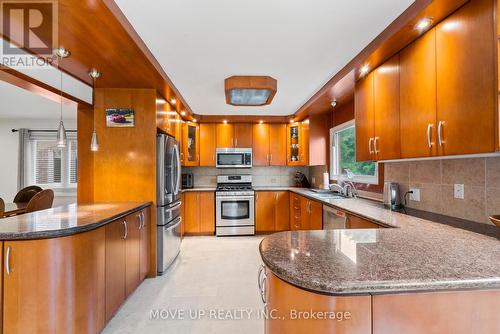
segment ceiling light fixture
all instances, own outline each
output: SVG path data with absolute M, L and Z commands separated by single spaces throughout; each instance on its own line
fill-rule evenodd
M 69 51 L 63 48 L 59 48 L 54 52 L 59 59 L 58 63 L 58 67 L 60 74 L 60 120 L 58 129 L 57 134 L 57 147 L 63 148 L 67 146 L 67 137 L 66 132 L 63 121 L 63 81 L 62 62 L 64 58 L 69 57 L 70 53 Z
M 292 119 L 291 118 L 290 123 L 294 123 L 294 120 Z
M 194 118 L 193 117 L 192 122 L 196 123 L 197 121 L 198 120 Z
M 259 124 L 263 124 L 264 122 L 265 121 L 261 120 L 260 119 Z
M 420 20 L 417 23 L 414 28 L 420 32 L 422 32 L 426 30 L 432 25 L 433 21 L 431 18 L 424 18 Z
M 332 108 L 335 108 L 337 105 L 337 101 L 335 98 L 331 103 Z
M 272 101 L 277 91 L 277 81 L 269 76 L 233 76 L 225 79 L 225 89 L 226 103 L 235 106 L 258 106 L 269 105 Z
M 178 101 L 174 98 L 171 98 L 170 101 L 171 104 L 175 106 L 177 102 Z
M 223 124 L 227 124 L 227 120 L 223 120 Z
M 369 73 L 370 69 L 370 66 L 368 64 L 364 64 L 360 69 L 359 71 L 361 76 L 365 76 Z
M 157 98 L 156 100 L 156 104 L 165 104 L 166 102 L 167 101 L 161 98 Z
M 90 150 L 94 152 L 99 150 L 99 146 L 98 141 L 95 125 L 95 115 L 96 111 L 95 106 L 95 80 L 101 76 L 101 73 L 94 68 L 89 71 L 89 75 L 92 79 L 93 81 L 92 100 L 92 104 L 94 109 L 93 126 L 93 130 L 91 138 Z
M 186 111 L 182 110 L 180 113 L 181 116 L 185 116 L 186 115 Z

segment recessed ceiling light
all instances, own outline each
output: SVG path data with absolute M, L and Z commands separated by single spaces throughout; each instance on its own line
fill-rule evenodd
M 359 71 L 361 76 L 364 76 L 368 74 L 370 70 L 370 66 L 368 64 L 364 64 L 360 69 L 360 71 Z
M 227 120 L 223 120 L 223 123 L 226 124 L 227 124 Z
M 294 123 L 294 120 L 292 119 L 291 118 L 290 123 Z
M 415 29 L 421 32 L 425 31 L 426 30 L 432 25 L 433 21 L 431 18 L 422 18 L 422 19 L 418 21 L 419 22 L 415 25 Z
M 170 101 L 171 104 L 174 105 L 178 102 L 177 101 L 175 98 L 171 98 Z
M 156 99 L 156 104 L 164 104 L 167 102 L 163 99 L 159 98 Z
M 186 115 L 186 111 L 182 110 L 180 113 L 181 116 L 185 116 Z
M 331 105 L 334 109 L 337 105 L 337 100 L 333 100 L 331 103 Z
M 196 124 L 197 120 L 197 119 L 194 118 L 192 121 L 193 122 L 195 122 Z
M 258 106 L 269 105 L 272 101 L 277 90 L 277 81 L 269 76 L 233 76 L 225 79 L 225 87 L 226 103 L 235 106 Z
M 263 124 L 264 122 L 265 121 L 261 120 L 260 119 L 259 124 Z

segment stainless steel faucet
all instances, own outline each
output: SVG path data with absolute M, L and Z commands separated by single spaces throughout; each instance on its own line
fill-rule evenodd
M 344 181 L 344 186 L 343 188 L 344 192 L 344 196 L 348 197 L 352 197 L 356 199 L 357 199 L 357 190 L 353 182 L 349 181 L 345 182 Z

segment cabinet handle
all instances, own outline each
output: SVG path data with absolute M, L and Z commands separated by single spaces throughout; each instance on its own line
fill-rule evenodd
M 374 153 L 372 149 L 373 143 L 373 138 L 370 138 L 369 141 L 369 151 L 370 155 L 373 155 Z
M 266 154 L 266 158 L 267 162 L 270 162 L 269 154 Z
M 6 250 L 5 265 L 7 275 L 11 275 L 10 274 L 12 271 L 10 265 L 10 258 L 11 248 L 9 245 Z
M 236 147 L 238 144 L 237 138 L 235 138 L 234 141 L 235 142 L 234 146 Z
M 212 159 L 215 163 L 215 155 L 213 153 L 212 158 Z
M 379 137 L 375 137 L 374 140 L 374 152 L 377 156 L 380 152 L 378 149 L 378 145 Z
M 275 200 L 277 203 L 278 199 L 278 193 L 275 193 Z
M 273 162 L 272 161 L 272 154 L 270 154 L 269 157 L 269 163 Z
M 125 240 L 127 237 L 128 233 L 128 229 L 127 222 L 125 221 L 122 222 L 124 226 L 124 234 L 123 239 Z
M 433 144 L 431 141 L 431 129 L 433 128 L 434 124 L 428 124 L 427 131 L 427 139 L 428 147 L 431 148 L 432 148 Z
M 439 146 L 444 146 L 442 145 L 446 142 L 443 139 L 442 132 L 442 128 L 445 123 L 444 121 L 440 121 L 438 124 L 438 140 Z
M 266 266 L 262 265 L 261 266 L 259 269 L 258 278 L 258 282 L 261 299 L 264 304 L 264 306 L 267 306 L 266 295 L 266 285 L 267 275 L 265 272 L 265 267 Z

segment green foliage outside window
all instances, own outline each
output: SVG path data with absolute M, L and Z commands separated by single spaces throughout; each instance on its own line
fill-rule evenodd
M 350 127 L 339 132 L 338 135 L 340 146 L 340 168 L 341 174 L 347 174 L 346 171 L 347 169 L 351 171 L 354 175 L 365 176 L 375 176 L 376 168 L 375 163 L 371 162 L 356 162 L 356 153 L 355 149 L 356 145 L 355 140 L 355 127 Z

